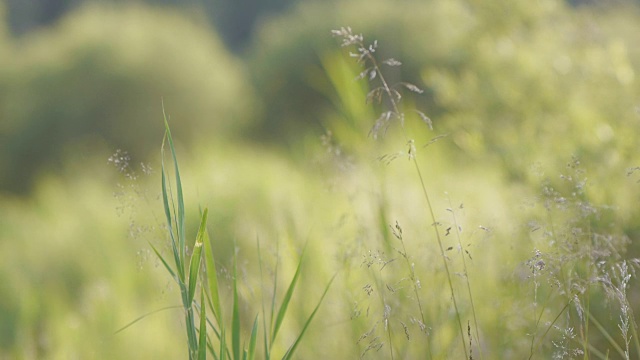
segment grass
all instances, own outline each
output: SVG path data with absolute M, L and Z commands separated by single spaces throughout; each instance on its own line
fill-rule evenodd
M 365 67 L 358 77 L 380 82 L 366 95 L 366 101 L 380 105 L 382 114 L 373 124 L 368 135 L 383 146 L 395 144 L 385 138 L 388 132 L 401 138 L 405 149 L 377 156 L 379 162 L 393 169 L 390 174 L 384 169 L 374 172 L 385 180 L 377 184 L 386 195 L 378 202 L 378 215 L 356 226 L 356 233 L 365 232 L 375 240 L 371 242 L 356 241 L 350 253 L 362 252 L 360 266 L 353 266 L 354 259 L 342 257 L 331 277 L 325 270 L 327 259 L 319 255 L 323 246 L 308 250 L 309 240 L 304 243 L 296 266 L 286 272 L 292 275 L 285 290 L 278 289 L 277 283 L 281 270 L 276 260 L 270 299 L 266 300 L 262 285 L 259 306 L 244 306 L 239 282 L 237 244 L 232 243 L 231 300 L 224 302 L 214 247 L 207 230 L 208 208 L 201 211 L 200 224 L 194 243 L 186 242 L 185 203 L 174 143 L 165 117 L 166 137 L 171 153 L 175 177 L 173 190 L 164 161 L 162 167 L 162 193 L 173 266 L 151 242 L 152 248 L 180 289 L 189 359 L 212 356 L 216 359 L 244 359 L 280 357 L 290 360 L 299 349 L 323 347 L 325 336 L 338 336 L 339 347 L 323 350 L 323 356 L 354 355 L 363 358 L 465 358 L 470 359 L 518 356 L 529 358 L 610 358 L 611 354 L 627 359 L 640 352 L 636 324 L 627 292 L 639 261 L 622 256 L 629 240 L 600 221 L 611 209 L 591 204 L 586 190 L 587 182 L 579 160 L 575 157 L 567 166 L 568 173 L 560 175 L 561 182 L 543 181 L 525 229 L 517 229 L 520 249 L 507 255 L 522 258 L 511 271 L 511 278 L 500 277 L 507 285 L 494 285 L 487 295 L 486 284 L 493 283 L 491 270 L 484 274 L 481 263 L 490 264 L 500 272 L 505 272 L 504 254 L 495 254 L 496 242 L 481 240 L 493 236 L 495 227 L 477 226 L 477 231 L 465 232 L 467 225 L 459 217 L 466 212 L 465 204 L 455 205 L 447 193 L 436 206 L 424 175 L 423 150 L 447 135 L 436 135 L 420 147 L 411 131 L 417 128 L 404 126 L 409 121 L 423 121 L 431 131 L 434 125 L 424 113 L 415 110 L 416 116 L 409 116 L 401 103 L 401 88 L 419 94 L 423 92 L 418 86 L 402 81 L 395 84 L 388 82 L 383 65 L 393 68 L 402 64 L 394 58 L 380 61 L 376 58 L 377 42 L 367 45 L 362 35 L 356 34 L 348 27 L 332 32 L 343 39 L 343 47 L 355 46 L 357 62 Z M 321 304 L 328 297 L 333 304 L 323 323 L 336 322 L 340 332 L 326 331 L 308 337 Z M 347 316 L 336 308 L 341 302 L 328 291 L 338 275 L 342 274 L 338 292 L 346 291 L 351 315 Z M 287 330 L 287 347 L 279 341 L 287 315 L 295 308 L 300 329 L 296 336 Z M 423 206 L 416 206 L 416 202 L 390 205 L 386 196 L 401 197 L 408 188 L 410 193 L 421 193 Z M 324 283 L 315 306 L 305 306 L 307 299 L 293 296 L 298 292 L 308 292 L 316 282 Z M 602 326 L 600 311 L 594 312 L 595 303 L 614 307 L 619 319 Z M 265 264 L 259 240 L 257 246 L 257 266 L 250 266 L 260 283 L 264 283 Z M 300 284 L 305 261 L 310 255 L 313 260 L 310 270 L 315 273 L 311 284 Z M 329 149 L 330 162 L 340 161 L 339 145 L 326 138 L 322 141 Z M 330 247 L 344 254 L 347 248 L 334 243 Z M 388 131 L 393 121 L 399 124 L 400 132 Z M 409 159 L 410 168 L 397 164 L 400 158 Z M 402 219 L 391 222 L 388 217 L 392 212 Z M 392 187 L 401 183 L 406 189 L 402 190 Z M 314 354 L 303 350 L 303 356 Z M 523 255 L 534 253 L 528 260 Z
M 559 174 L 552 169 L 527 185 L 510 183 L 496 174 L 498 165 L 452 163 L 442 154 L 444 142 L 453 141 L 455 134 L 444 137 L 432 133 L 405 93 L 399 103 L 383 61 L 375 60 L 373 81 L 385 79 L 380 89 L 374 82 L 371 107 L 386 115 L 372 122 L 365 154 L 350 154 L 335 137 L 299 153 L 300 163 L 279 151 L 236 142 L 196 144 L 191 155 L 177 160 L 181 149 L 166 123 L 163 157 L 160 193 L 157 200 L 139 188 L 157 188 L 140 177 L 124 176 L 127 183 L 140 182 L 117 190 L 134 194 L 114 197 L 102 180 L 109 177 L 93 168 L 90 176 L 45 179 L 32 201 L 33 209 L 4 198 L 1 204 L 0 234 L 3 239 L 34 239 L 39 241 L 0 241 L 2 268 L 7 280 L 0 287 L 0 308 L 17 331 L 9 331 L 0 323 L 0 358 L 146 358 L 151 357 L 235 359 L 270 358 L 424 358 L 635 359 L 640 352 L 635 315 L 638 294 L 632 232 L 620 219 L 626 215 L 612 203 L 600 202 L 599 189 L 609 185 L 593 178 L 579 158 L 569 159 Z M 130 211 L 137 222 L 127 227 L 112 212 L 123 204 L 149 202 L 152 210 Z M 361 68 L 341 79 L 341 94 L 347 94 Z M 628 187 L 617 189 L 625 197 L 635 196 L 636 178 L 631 177 Z M 139 217 L 156 226 L 147 235 Z M 153 254 L 136 258 L 136 251 L 152 248 Z M 371 77 L 371 50 L 365 78 Z M 328 57 L 324 65 L 330 69 L 334 60 Z M 107 204 L 107 212 L 94 204 Z
M 400 102 L 402 98 L 400 87 L 416 93 L 424 92 L 413 83 L 401 82 L 395 84 L 389 84 L 386 79 L 377 59 L 374 55 L 377 49 L 377 40 L 369 45 L 364 43 L 364 37 L 360 34 L 354 34 L 350 27 L 344 28 L 332 31 L 333 35 L 342 37 L 342 46 L 353 46 L 357 49 L 357 53 L 351 53 L 350 56 L 357 58 L 358 63 L 363 64 L 365 68 L 358 77 L 367 78 L 371 81 L 379 78 L 380 86 L 373 88 L 367 95 L 367 101 L 373 101 L 382 102 L 383 98 L 389 103 L 389 109 L 380 116 L 371 129 L 370 133 L 375 139 L 380 132 L 386 133 L 387 129 L 394 120 L 400 123 L 403 135 L 407 145 L 406 157 L 413 163 L 417 177 L 419 187 L 422 191 L 429 214 L 431 226 L 434 231 L 446 276 L 451 298 L 459 329 L 461 342 L 465 354 L 470 353 L 467 349 L 463 326 L 456 293 L 454 290 L 452 276 L 445 252 L 438 224 L 434 210 L 420 165 L 414 139 L 410 138 L 404 127 L 405 113 L 400 110 Z M 414 290 L 423 322 L 425 322 L 416 282 L 414 270 L 410 267 L 410 278 L 414 285 Z M 401 228 L 396 224 L 397 231 L 393 234 L 402 242 L 403 250 L 401 254 L 409 264 L 408 256 L 401 236 Z M 390 67 L 396 67 L 402 64 L 391 57 L 381 62 Z M 424 122 L 432 129 L 431 120 L 423 113 L 416 110 Z M 471 305 L 473 303 L 470 287 L 467 281 Z M 478 339 L 477 324 L 474 319 L 476 331 L 476 339 Z M 390 347 L 390 357 L 394 359 L 392 347 Z M 472 310 L 475 320 L 475 310 L 472 305 Z M 459 227 L 456 223 L 456 233 Z M 464 264 L 464 253 L 462 259 Z
M 215 359 L 223 359 L 246 360 L 255 358 L 258 335 L 258 326 L 259 314 L 255 315 L 249 338 L 242 341 L 242 330 L 238 290 L 238 276 L 236 260 L 234 255 L 232 281 L 233 295 L 230 325 L 224 317 L 215 258 L 207 228 L 208 208 L 202 211 L 200 224 L 195 241 L 192 245 L 190 259 L 187 253 L 185 206 L 181 178 L 174 144 L 166 115 L 165 114 L 166 139 L 169 145 L 175 176 L 175 198 L 164 161 L 164 142 L 162 149 L 163 156 L 162 169 L 162 195 L 173 260 L 173 267 L 151 242 L 149 244 L 168 272 L 179 287 L 181 296 L 189 359 L 205 359 L 209 353 Z M 262 359 L 270 359 L 289 306 L 301 273 L 304 249 L 292 279 L 279 305 L 276 305 L 276 294 L 274 290 L 269 313 L 262 305 L 263 335 Z M 306 320 L 299 334 L 287 349 L 282 358 L 289 359 L 293 357 L 296 350 L 315 316 L 335 277 L 329 280 L 316 306 Z M 211 318 L 207 318 L 207 306 L 212 313 Z M 196 302 L 199 287 L 200 301 Z M 208 335 L 209 327 L 213 333 L 212 337 Z M 227 336 L 231 336 L 231 343 L 228 342 Z M 197 324 L 196 315 L 200 319 Z

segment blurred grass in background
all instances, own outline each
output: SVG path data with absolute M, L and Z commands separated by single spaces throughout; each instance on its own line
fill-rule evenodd
M 303 278 L 282 332 L 284 350 L 315 303 L 332 273 L 340 273 L 298 353 L 299 358 L 354 358 L 361 355 L 371 340 L 357 341 L 381 319 L 382 303 L 363 289 L 375 281 L 392 285 L 405 275 L 393 262 L 383 274 L 377 261 L 397 256 L 389 227 L 399 221 L 420 272 L 426 302 L 433 304 L 428 317 L 434 358 L 461 354 L 450 318 L 445 284 L 412 171 L 401 157 L 387 165 L 375 159 L 407 148 L 394 126 L 382 141 L 367 136 L 381 106 L 364 102 L 369 86 L 353 79 L 360 71 L 329 31 L 347 25 L 380 43 L 380 58 L 394 57 L 404 64 L 388 74 L 390 79 L 414 82 L 426 92 L 402 99 L 408 112 L 414 106 L 434 120 L 433 133 L 415 116 L 405 124 L 419 146 L 441 133 L 448 136 L 420 151 L 440 222 L 451 225 L 449 198 L 463 222 L 463 239 L 472 257 L 470 274 L 485 357 L 528 357 L 532 319 L 534 298 L 527 264 L 536 249 L 553 254 L 553 242 L 530 229 L 532 219 L 545 218 L 543 186 L 554 186 L 572 200 L 572 185 L 558 175 L 569 175 L 572 156 L 579 158 L 588 184 L 579 198 L 599 207 L 599 216 L 588 219 L 592 231 L 627 236 L 632 242 L 625 257 L 638 257 L 640 173 L 627 171 L 640 165 L 636 139 L 640 138 L 638 89 L 640 14 L 633 3 L 571 5 L 561 1 L 272 1 L 269 16 L 253 18 L 242 43 L 233 43 L 232 22 L 204 16 L 219 7 L 233 15 L 231 2 L 123 5 L 78 2 L 49 23 L 12 33 L 8 24 L 23 15 L 15 1 L 4 3 L 0 44 L 0 358 L 182 358 L 187 353 L 179 309 L 157 312 L 115 336 L 114 331 L 145 313 L 177 304 L 178 291 L 150 251 L 146 240 L 168 252 L 162 220 L 158 166 L 162 133 L 162 98 L 181 154 L 189 230 L 198 228 L 198 206 L 209 206 L 209 229 L 222 275 L 231 276 L 233 253 L 238 253 L 242 307 L 249 327 L 263 289 L 259 273 L 256 239 L 271 270 L 280 262 L 279 276 L 285 283 L 293 273 L 304 242 L 309 242 Z M 594 292 L 593 309 L 612 334 L 618 334 L 616 306 L 605 305 L 604 295 Z M 425 354 L 421 339 L 413 336 L 407 346 L 400 331 L 392 342 L 405 358 Z M 390 299 L 400 319 L 416 304 L 405 294 Z M 564 336 L 554 329 L 539 356 L 544 359 L 554 353 L 550 340 Z M 592 343 L 603 351 L 611 345 L 591 329 Z M 639 310 L 640 292 L 632 287 L 628 295 L 634 310 Z M 552 213 L 558 221 L 579 216 L 569 211 Z M 367 356 L 387 358 L 387 349 L 367 352 Z M 562 299 L 555 299 L 548 308 L 562 309 Z M 446 246 L 456 247 L 454 238 L 445 238 Z M 123 160 L 115 169 L 108 158 Z M 229 295 L 230 280 L 222 284 Z

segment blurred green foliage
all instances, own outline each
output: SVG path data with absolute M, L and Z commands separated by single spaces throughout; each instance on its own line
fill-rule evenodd
M 300 0 L 211 0 L 207 1 L 197 0 L 61 0 L 4 0 L 9 10 L 9 22 L 12 33 L 19 36 L 42 27 L 50 26 L 70 12 L 84 5 L 97 3 L 124 4 L 136 3 L 141 5 L 170 7 L 176 9 L 197 12 L 205 15 L 210 23 L 214 26 L 228 47 L 237 51 L 244 49 L 252 37 L 256 26 L 263 18 L 283 11 Z
M 5 65 L 0 72 L 0 116 L 3 120 L 0 129 L 0 188 L 20 192 L 28 191 L 35 175 L 45 169 L 50 170 L 59 165 L 68 151 L 88 151 L 101 145 L 111 151 L 121 148 L 140 160 L 157 153 L 157 144 L 163 133 L 162 128 L 157 126 L 163 98 L 171 112 L 176 134 L 186 141 L 202 133 L 230 136 L 247 125 L 253 107 L 252 92 L 244 78 L 241 64 L 228 53 L 202 21 L 179 13 L 133 6 L 123 7 L 90 6 L 72 14 L 54 28 L 31 34 L 8 46 L 10 55 L 4 58 Z
M 336 72 L 345 72 L 337 46 L 338 40 L 327 37 L 327 29 L 350 26 L 371 42 L 377 40 L 380 45 L 377 55 L 381 59 L 392 57 L 404 63 L 399 70 L 388 69 L 390 81 L 410 81 L 423 88 L 426 93 L 402 100 L 410 106 L 414 105 L 434 120 L 435 132 L 424 137 L 449 134 L 445 156 L 463 166 L 471 162 L 486 161 L 514 181 L 536 181 L 529 175 L 532 164 L 543 164 L 560 170 L 572 155 L 578 156 L 591 171 L 594 179 L 605 182 L 614 173 L 624 180 L 626 169 L 640 162 L 635 139 L 640 135 L 638 108 L 640 53 L 635 45 L 638 33 L 638 8 L 627 6 L 570 8 L 561 1 L 493 1 L 489 2 L 461 1 L 339 2 L 328 6 L 304 2 L 294 11 L 265 24 L 255 39 L 250 64 L 259 95 L 267 105 L 261 134 L 294 142 L 305 132 L 319 135 L 328 129 L 333 131 L 338 143 L 348 149 L 357 137 L 367 132 L 379 115 L 347 95 L 366 92 L 366 80 L 336 82 Z M 614 198 L 605 186 L 598 196 L 606 201 Z M 348 131 L 343 125 L 353 123 L 354 118 L 360 120 Z M 354 79 L 361 69 L 350 67 Z
M 379 156 L 406 152 L 406 142 L 394 124 L 385 139 L 375 141 L 366 135 L 385 104 L 365 104 L 369 83 L 353 80 L 360 71 L 329 31 L 345 25 L 379 43 L 379 58 L 396 57 L 404 66 L 388 70 L 390 81 L 408 80 L 425 89 L 425 94 L 402 98 L 408 112 L 414 105 L 433 119 L 433 133 L 417 119 L 407 118 L 407 126 L 415 140 L 443 230 L 452 225 L 451 210 L 458 211 L 471 270 L 469 274 L 487 357 L 522 358 L 528 356 L 535 327 L 535 311 L 549 324 L 566 302 L 553 286 L 542 287 L 536 300 L 528 261 L 539 248 L 560 271 L 570 247 L 559 249 L 543 230 L 531 230 L 531 218 L 546 226 L 555 224 L 568 239 L 572 230 L 589 231 L 633 240 L 632 244 L 610 243 L 638 257 L 640 173 L 626 170 L 640 165 L 637 121 L 640 18 L 637 8 L 621 6 L 571 8 L 560 1 L 489 0 L 377 1 L 302 2 L 298 7 L 259 25 L 243 60 L 230 56 L 200 16 L 138 6 L 87 6 L 53 26 L 14 40 L 0 26 L 0 69 L 0 265 L 0 358 L 179 358 L 186 350 L 178 309 L 151 315 L 114 337 L 112 332 L 147 312 L 175 304 L 177 292 L 148 251 L 147 239 L 166 252 L 158 176 L 117 179 L 106 168 L 106 155 L 119 147 L 140 160 L 158 154 L 163 132 L 161 98 L 165 104 L 176 140 L 189 144 L 183 175 L 187 203 L 210 207 L 210 230 L 224 288 L 228 290 L 232 254 L 238 254 L 242 313 L 251 315 L 263 284 L 255 244 L 259 239 L 266 272 L 282 279 L 290 279 L 302 243 L 309 242 L 300 293 L 317 298 L 332 273 L 340 272 L 318 324 L 312 326 L 300 358 L 356 358 L 369 343 L 357 340 L 373 329 L 382 330 L 386 303 L 392 306 L 393 341 L 402 356 L 424 355 L 424 337 L 410 318 L 415 304 L 402 285 L 406 275 L 399 261 L 380 266 L 398 252 L 388 229 L 397 219 L 402 225 L 410 253 L 421 276 L 427 312 L 435 357 L 460 353 L 449 310 L 444 280 L 412 169 L 401 158 L 386 165 L 373 160 Z M 618 308 L 594 288 L 591 309 L 617 337 Z M 304 299 L 292 299 L 292 318 L 283 325 L 283 339 L 294 337 L 313 304 Z M 539 357 L 553 354 L 552 342 L 565 336 L 553 327 Z M 577 261 L 566 263 L 566 275 L 585 274 L 585 267 Z M 571 167 L 573 154 L 580 159 L 585 172 L 576 177 Z M 607 349 L 606 341 L 592 328 L 592 344 Z M 597 216 L 580 214 L 584 204 L 598 207 Z M 416 335 L 407 343 L 398 318 Z M 422 147 L 432 136 L 449 134 L 431 147 Z M 636 314 L 639 291 L 628 290 Z M 363 289 L 372 284 L 382 290 L 369 297 Z M 574 310 L 560 320 L 576 325 Z M 458 246 L 451 235 L 444 239 L 446 248 Z M 460 264 L 454 250 L 449 251 L 453 268 Z M 17 198 L 8 193 L 31 190 L 29 196 Z M 572 187 L 584 177 L 588 180 L 579 192 Z M 188 217 L 198 219 L 196 207 L 187 209 Z M 256 136 L 250 140 L 238 136 L 249 130 Z M 370 352 L 367 356 L 384 358 L 387 353 Z M 544 194 L 551 185 L 562 193 Z M 562 197 L 576 208 L 562 208 Z M 550 199 L 550 211 L 541 204 Z
M 321 78 L 320 58 L 335 50 L 336 42 L 325 35 L 328 29 L 347 25 L 365 34 L 369 41 L 378 40 L 381 45 L 380 58 L 393 56 L 403 62 L 401 70 L 390 75 L 395 79 L 411 79 L 426 88 L 427 95 L 419 98 L 420 104 L 435 119 L 440 132 L 454 132 L 455 143 L 470 156 L 485 156 L 487 151 L 504 157 L 506 165 L 510 165 L 537 144 L 528 143 L 524 147 L 519 140 L 533 140 L 559 147 L 546 146 L 549 151 L 540 155 L 572 152 L 573 143 L 548 141 L 549 136 L 569 137 L 581 143 L 577 151 L 602 156 L 616 156 L 602 151 L 601 146 L 614 139 L 616 133 L 628 134 L 629 125 L 634 123 L 637 86 L 634 70 L 640 60 L 630 41 L 620 38 L 637 32 L 627 10 L 609 11 L 596 16 L 588 9 L 578 12 L 568 8 L 560 1 L 528 2 L 496 1 L 489 4 L 460 1 L 403 2 L 397 3 L 378 1 L 364 3 L 351 1 L 329 7 L 318 4 L 303 4 L 294 12 L 266 24 L 256 39 L 251 63 L 256 82 L 265 103 L 269 105 L 266 128 L 277 134 L 293 127 L 292 134 L 297 134 L 300 127 L 316 127 L 320 119 L 305 114 L 322 114 L 330 105 L 328 83 Z M 625 35 L 601 36 L 614 22 L 617 27 L 626 26 Z M 496 16 L 498 12 L 509 16 Z

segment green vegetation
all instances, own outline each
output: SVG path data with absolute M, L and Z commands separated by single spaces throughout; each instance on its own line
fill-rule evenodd
M 638 312 L 640 157 L 637 152 L 640 53 L 637 49 L 640 13 L 630 5 L 570 7 L 559 1 L 425 1 L 300 2 L 298 7 L 262 23 L 245 54 L 231 56 L 194 14 L 134 6 L 83 7 L 53 27 L 15 39 L 1 31 L 0 48 L 15 56 L 0 59 L 0 127 L 0 320 L 0 358 L 208 358 L 523 359 L 633 359 L 639 357 Z

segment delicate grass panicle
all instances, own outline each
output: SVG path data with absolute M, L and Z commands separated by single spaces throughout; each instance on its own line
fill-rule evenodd
M 637 338 L 637 324 L 630 309 L 627 291 L 630 279 L 640 264 L 638 259 L 625 259 L 622 253 L 631 240 L 623 233 L 613 232 L 605 220 L 615 216 L 615 208 L 608 206 L 598 206 L 591 203 L 586 193 L 588 183 L 585 171 L 575 156 L 567 165 L 567 173 L 559 176 L 560 182 L 555 185 L 548 179 L 543 182 L 539 204 L 543 212 L 527 224 L 529 234 L 538 248 L 527 264 L 531 273 L 533 299 L 530 359 L 547 343 L 545 339 L 552 331 L 557 333 L 553 342 L 554 358 L 594 357 L 603 358 L 609 356 L 594 347 L 591 343 L 592 337 L 603 337 L 620 358 L 630 359 L 630 346 L 633 338 L 636 352 L 640 354 L 640 343 Z M 619 309 L 619 328 L 621 343 L 608 329 L 601 325 L 602 319 L 592 311 L 592 299 L 600 297 L 603 293 L 610 306 Z M 596 334 L 592 334 L 591 324 L 595 326 Z M 549 309 L 560 309 L 555 314 Z M 547 294 L 542 299 L 539 294 Z
M 440 223 L 437 219 L 422 172 L 418 157 L 415 140 L 411 138 L 405 127 L 405 112 L 401 111 L 400 103 L 403 97 L 401 91 L 404 89 L 419 94 L 423 93 L 422 89 L 411 83 L 402 81 L 392 84 L 387 81 L 382 66 L 393 67 L 401 66 L 401 62 L 393 58 L 386 59 L 381 61 L 377 59 L 375 54 L 378 48 L 378 42 L 374 41 L 370 44 L 366 44 L 363 35 L 354 33 L 350 27 L 343 27 L 332 31 L 333 35 L 342 39 L 342 47 L 352 47 L 357 50 L 348 54 L 365 68 L 356 79 L 367 79 L 373 84 L 372 89 L 366 96 L 366 102 L 387 103 L 387 109 L 383 111 L 372 127 L 369 134 L 375 139 L 386 134 L 393 121 L 399 122 L 407 147 L 404 153 L 399 153 L 380 157 L 381 161 L 389 163 L 399 156 L 405 156 L 413 163 L 418 182 L 421 189 L 430 218 L 428 222 L 432 227 L 437 241 L 438 249 L 446 275 L 451 301 L 455 314 L 461 345 L 464 353 L 471 357 L 471 348 L 467 349 L 467 344 L 459 301 L 460 296 L 454 291 L 453 276 L 445 250 L 439 227 Z M 401 243 L 402 248 L 397 251 L 405 260 L 409 277 L 420 314 L 420 327 L 424 329 L 427 325 L 420 297 L 420 283 L 415 273 L 415 264 L 409 259 L 402 236 L 402 229 L 397 222 L 392 229 L 394 235 Z M 473 304 L 471 288 L 467 278 L 468 295 L 474 319 L 475 339 L 479 343 L 480 337 Z M 432 131 L 433 123 L 423 112 L 413 109 Z M 394 358 L 393 345 L 389 343 L 389 355 Z M 388 304 L 385 303 L 385 328 L 387 328 L 387 312 Z M 439 136 L 423 146 L 425 147 L 443 136 Z M 431 346 L 427 345 L 428 351 L 432 357 Z M 478 348 L 479 357 L 482 357 L 482 350 Z M 454 217 L 454 223 L 456 222 L 455 213 L 451 211 Z M 466 274 L 466 263 L 464 263 L 464 273 Z M 402 326 L 406 331 L 406 326 L 401 321 Z M 427 344 L 431 341 L 427 335 Z M 391 343 L 391 336 L 387 337 Z M 456 223 L 456 233 L 458 228 Z
M 609 358 L 608 350 L 604 352 L 591 345 L 594 340 L 604 339 L 620 358 L 630 359 L 633 351 L 640 354 L 637 326 L 626 291 L 640 261 L 636 259 L 626 260 L 622 254 L 630 241 L 624 233 L 609 227 L 605 219 L 612 219 L 614 208 L 592 205 L 586 192 L 587 180 L 579 160 L 574 157 L 567 167 L 568 172 L 560 177 L 560 181 L 543 181 L 538 202 L 542 209 L 528 224 L 527 236 L 533 243 L 533 256 L 524 262 L 530 271 L 531 309 L 528 328 L 523 330 L 523 337 L 529 338 L 529 359 L 549 354 L 558 359 L 591 358 Z M 377 263 L 379 271 L 370 273 L 374 280 L 363 288 L 367 295 L 378 293 L 382 315 L 357 341 L 364 356 L 373 350 L 377 352 L 386 346 L 390 358 L 403 357 L 406 344 L 392 333 L 404 333 L 408 342 L 411 338 L 410 329 L 406 324 L 417 323 L 426 336 L 425 347 L 422 352 L 426 358 L 437 358 L 463 352 L 466 358 L 483 358 L 483 343 L 474 299 L 467 261 L 472 259 L 471 254 L 463 247 L 458 212 L 463 206 L 455 207 L 449 199 L 450 224 L 442 235 L 443 221 L 436 216 L 418 157 L 418 150 L 444 137 L 438 135 L 422 147 L 418 147 L 405 125 L 405 114 L 400 105 L 403 98 L 402 89 L 421 94 L 422 90 L 416 85 L 402 81 L 392 84 L 386 79 L 384 67 L 396 67 L 402 64 L 394 58 L 383 60 L 376 59 L 377 41 L 367 44 L 362 34 L 355 33 L 348 26 L 332 32 L 333 36 L 341 38 L 343 47 L 355 49 L 348 54 L 364 67 L 356 79 L 368 79 L 372 88 L 364 100 L 380 104 L 384 107 L 368 134 L 375 139 L 385 135 L 393 122 L 399 123 L 406 146 L 404 151 L 378 157 L 381 161 L 388 164 L 399 157 L 406 157 L 412 162 L 429 218 L 426 223 L 431 225 L 448 287 L 450 304 L 454 314 L 453 321 L 458 329 L 459 351 L 437 348 L 433 340 L 447 324 L 431 322 L 433 310 L 447 308 L 424 300 L 426 294 L 422 284 L 435 284 L 436 280 L 426 279 L 425 268 L 407 249 L 407 235 L 398 221 L 389 227 L 397 242 L 392 248 L 399 256 L 404 269 L 394 266 L 395 257 L 380 252 L 370 253 L 363 262 L 369 270 Z M 593 314 L 591 299 L 600 299 L 603 293 L 618 313 L 617 337 Z M 392 295 L 400 294 L 414 301 L 418 316 L 404 314 L 397 308 L 409 306 L 402 301 L 393 301 Z M 453 270 L 454 265 L 446 252 L 456 248 L 461 256 L 460 271 Z M 444 236 L 454 235 L 456 245 L 444 248 Z M 432 131 L 433 123 L 423 112 L 416 111 Z M 395 277 L 381 273 L 384 268 L 388 272 L 401 272 Z M 453 274 L 461 275 L 462 284 L 456 284 Z M 408 293 L 400 291 L 405 283 L 410 284 Z M 638 168 L 630 168 L 628 177 L 636 172 Z M 467 321 L 464 329 L 463 318 Z
M 212 245 L 221 240 L 208 232 L 208 217 L 219 212 L 201 209 L 195 239 L 188 239 L 186 226 L 188 213 L 174 143 L 166 116 L 161 177 L 166 239 L 162 246 L 149 241 L 149 245 L 180 291 L 180 304 L 169 308 L 181 310 L 189 359 L 250 359 L 293 358 L 303 338 L 332 356 L 344 354 L 348 357 L 401 359 L 410 358 L 444 359 L 453 358 L 480 359 L 486 358 L 579 359 L 639 358 L 640 343 L 633 299 L 638 293 L 633 283 L 640 261 L 624 256 L 631 239 L 616 221 L 616 207 L 593 204 L 586 173 L 577 157 L 571 160 L 561 176 L 540 180 L 536 198 L 522 207 L 526 220 L 515 219 L 516 234 L 503 235 L 509 230 L 480 226 L 478 231 L 501 242 L 486 242 L 472 254 L 469 240 L 474 232 L 463 232 L 467 207 L 443 193 L 442 210 L 437 215 L 420 152 L 446 135 L 424 137 L 409 123 L 415 119 L 424 132 L 434 130 L 431 120 L 421 111 L 413 110 L 405 91 L 420 95 L 423 91 L 411 82 L 390 82 L 386 70 L 402 66 L 398 59 L 377 59 L 378 43 L 365 44 L 364 36 L 347 27 L 331 32 L 342 40 L 342 46 L 353 49 L 349 54 L 364 68 L 356 78 L 366 80 L 371 89 L 361 101 L 373 103 L 381 109 L 368 134 L 375 140 L 398 134 L 400 151 L 377 157 L 384 165 L 405 157 L 420 195 L 409 211 L 402 206 L 407 202 L 375 198 L 371 218 L 356 220 L 346 238 L 375 236 L 366 246 L 341 254 L 339 265 L 344 272 L 339 296 L 349 297 L 350 310 L 336 306 L 326 320 L 323 336 L 304 338 L 336 276 L 318 270 L 313 284 L 321 283 L 316 299 L 301 298 L 306 259 L 324 261 L 323 255 L 312 254 L 305 244 L 295 265 L 286 273 L 276 259 L 273 272 L 268 271 L 258 240 L 255 281 L 262 284 L 260 294 L 251 293 L 247 302 L 240 281 L 235 250 L 231 266 L 222 267 Z M 358 173 L 361 159 L 348 157 L 328 130 L 322 140 L 328 155 L 351 173 Z M 108 160 L 131 181 L 137 179 L 126 153 L 118 152 Z M 285 320 L 297 312 L 300 328 L 292 331 Z M 346 257 L 359 256 L 359 268 L 352 273 Z M 400 174 L 376 173 L 384 178 L 407 180 L 404 171 Z M 273 283 L 266 287 L 265 273 L 271 273 Z M 287 277 L 288 284 L 279 287 L 278 278 Z M 628 169 L 628 176 L 637 176 L 637 167 Z M 490 265 L 491 269 L 479 269 L 479 262 Z M 338 221 L 350 222 L 350 213 Z M 141 172 L 151 173 L 150 167 L 144 165 Z M 146 315 L 118 330 L 123 331 Z M 396 123 L 399 131 L 387 131 Z M 171 161 L 165 163 L 165 148 Z M 219 284 L 227 278 L 229 286 Z
M 128 152 L 119 149 L 108 158 L 108 163 L 114 166 L 124 177 L 124 182 L 120 182 L 116 184 L 117 189 L 113 194 L 118 201 L 118 205 L 115 210 L 119 216 L 127 216 L 129 224 L 129 230 L 128 235 L 131 240 L 138 240 L 145 239 L 148 241 L 158 234 L 159 229 L 157 224 L 161 224 L 155 210 L 159 197 L 153 194 L 146 188 L 140 185 L 139 180 L 140 176 L 148 177 L 154 174 L 153 168 L 148 164 L 142 162 L 138 164 L 138 169 L 134 168 L 131 157 Z M 151 257 L 151 253 L 149 249 L 145 247 L 137 252 L 138 264 L 138 268 L 142 269 L 143 267 Z M 141 210 L 137 208 L 139 203 L 143 203 L 145 208 Z M 143 214 L 150 218 L 143 218 Z

